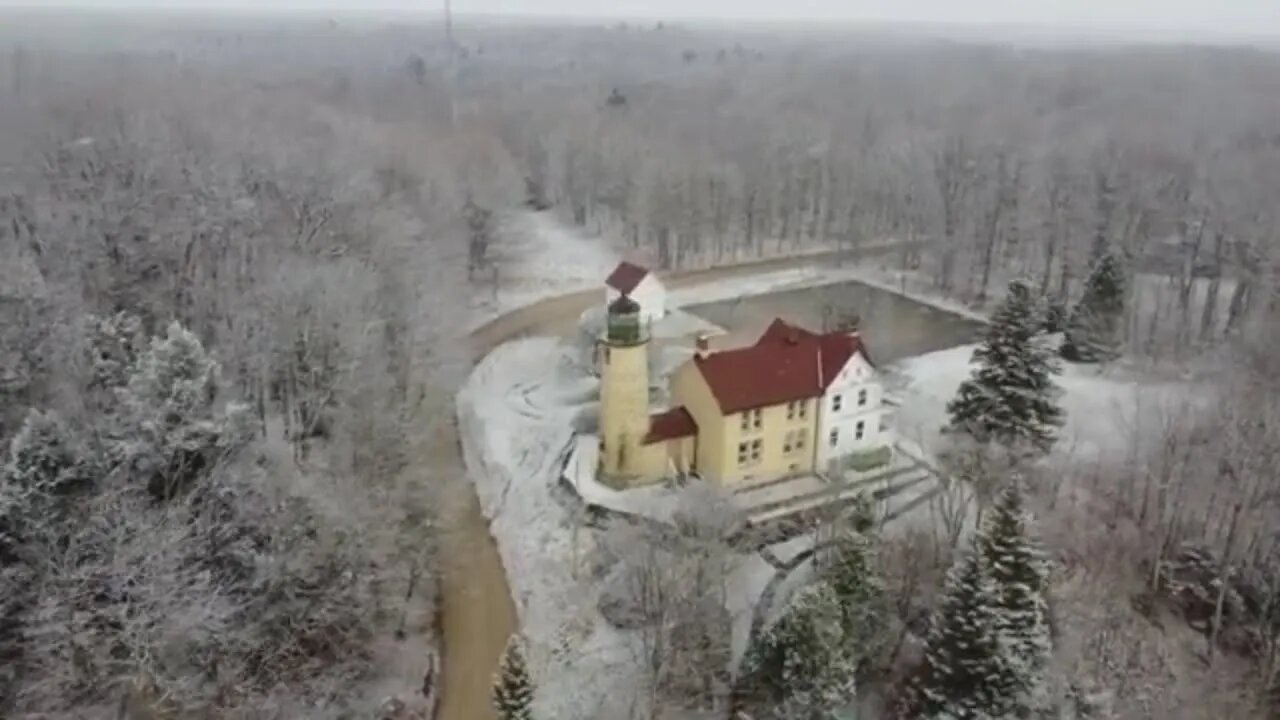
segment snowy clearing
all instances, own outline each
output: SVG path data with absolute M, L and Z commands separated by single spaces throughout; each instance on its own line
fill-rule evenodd
M 506 312 L 553 296 L 601 286 L 621 257 L 605 238 L 591 236 L 567 226 L 551 212 L 519 212 L 505 219 L 499 228 L 492 252 L 499 270 L 497 288 L 490 285 L 471 294 L 468 328 L 473 329 Z
M 1051 459 L 1094 462 L 1111 462 L 1128 458 L 1150 438 L 1161 417 L 1184 413 L 1202 400 L 1194 382 L 1183 380 L 1153 379 L 1122 363 L 1107 367 L 1062 362 L 1063 373 L 1055 379 L 1063 391 L 1061 402 L 1065 412 L 1065 423 Z M 931 454 L 935 454 L 943 442 L 941 429 L 947 422 L 946 404 L 953 398 L 960 383 L 969 377 L 971 370 L 970 360 L 977 345 L 971 344 L 902 360 L 894 369 L 907 384 L 899 392 L 901 404 L 896 421 L 899 432 L 917 442 Z

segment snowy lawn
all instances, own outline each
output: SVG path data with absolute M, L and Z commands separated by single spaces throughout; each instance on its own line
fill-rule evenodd
M 598 459 L 598 436 L 594 434 L 583 434 L 576 437 L 564 475 L 585 503 L 621 513 L 646 517 L 657 521 L 670 523 L 680 508 L 680 497 L 679 492 L 660 483 L 627 490 L 617 490 L 599 482 L 597 475 Z
M 1066 421 L 1050 459 L 1077 462 L 1108 462 L 1127 459 L 1158 428 L 1161 417 L 1186 411 L 1201 401 L 1194 382 L 1153 376 L 1131 365 L 1120 363 L 1108 366 L 1061 363 L 1064 372 L 1054 379 L 1063 391 L 1061 400 Z M 971 371 L 970 359 L 977 345 L 966 345 L 902 360 L 892 369 L 906 384 L 898 393 L 901 403 L 896 419 L 898 433 L 916 442 L 932 455 L 944 446 L 941 430 L 948 420 L 946 406 Z M 1057 344 L 1055 336 L 1045 340 Z

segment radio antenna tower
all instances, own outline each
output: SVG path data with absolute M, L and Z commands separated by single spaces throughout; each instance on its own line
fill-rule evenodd
M 451 7 L 451 0 L 444 0 L 445 29 L 446 41 L 451 61 L 452 61 L 454 46 Z
M 457 56 L 456 47 L 454 42 L 451 5 L 451 0 L 444 0 L 446 46 L 449 82 L 449 102 L 451 127 L 457 128 L 457 65 L 456 60 Z

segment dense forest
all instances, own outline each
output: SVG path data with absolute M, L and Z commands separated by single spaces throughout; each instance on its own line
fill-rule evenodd
M 451 422 L 451 396 L 467 366 L 464 299 L 502 280 L 497 218 L 523 207 L 545 211 L 673 270 L 904 239 L 921 240 L 893 262 L 928 290 L 981 308 L 996 304 L 1011 279 L 1064 319 L 1081 303 L 1102 257 L 1128 278 L 1116 347 L 1166 372 L 1205 378 L 1207 412 L 1166 419 L 1158 452 L 1115 467 L 1081 467 L 1105 501 L 1083 524 L 1043 534 L 1078 581 L 1102 589 L 1136 576 L 1138 605 L 1173 585 L 1209 631 L 1207 664 L 1224 641 L 1249 667 L 1220 684 L 1243 702 L 1271 698 L 1280 669 L 1273 460 L 1280 449 L 1275 362 L 1280 274 L 1280 53 L 1263 49 L 1189 46 L 965 43 L 912 35 L 624 24 L 564 26 L 458 22 L 450 45 L 437 24 L 291 18 L 173 23 L 148 17 L 55 21 L 31 14 L 0 23 L 0 445 L 9 448 L 0 465 L 0 716 L 109 717 L 120 708 L 159 706 L 171 717 L 368 717 L 385 694 L 414 693 L 423 678 L 386 647 L 412 634 L 431 652 L 434 587 L 448 560 L 437 555 L 436 464 L 422 437 Z M 1162 649 L 1131 641 L 1132 627 L 1116 624 L 1089 636 L 1087 677 L 1137 706 L 1113 717 L 1206 717 L 1223 694 L 1205 694 L 1200 716 L 1160 695 Z M 839 546 L 829 588 L 807 591 L 750 660 L 766 675 L 771 663 L 838 693 L 840 680 L 789 656 L 779 636 L 818 629 L 862 590 L 842 575 L 842 563 L 872 564 L 857 543 Z M 927 572 L 887 581 L 884 613 L 913 613 L 912 592 L 927 580 L 941 587 L 942 558 Z M 959 564 L 945 584 L 960 614 L 967 570 Z M 837 667 L 851 676 L 874 661 L 869 650 Z M 916 569 L 890 547 L 880 562 Z M 1173 581 L 1168 556 L 1189 569 Z M 1021 523 L 1017 497 L 1002 512 Z M 1058 482 L 1030 473 L 1033 488 Z

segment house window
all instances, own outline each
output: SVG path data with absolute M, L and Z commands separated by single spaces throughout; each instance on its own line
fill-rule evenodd
M 860 389 L 858 393 L 858 406 L 864 406 L 867 404 L 868 396 L 868 391 L 865 389 Z
M 796 405 L 795 401 L 790 401 L 792 402 L 788 402 L 787 409 L 787 417 L 790 421 L 790 419 L 794 419 L 796 412 Z
M 741 424 L 740 426 L 742 431 L 748 430 L 750 421 L 749 419 L 750 411 L 746 411 L 741 414 Z
M 858 421 L 855 426 L 855 440 L 860 440 L 863 438 L 864 434 L 865 425 L 864 421 Z
M 755 429 L 760 429 L 762 425 L 762 410 L 760 409 L 753 410 L 753 425 Z
M 839 440 L 839 434 L 838 429 L 832 429 L 829 434 L 829 443 L 831 447 L 837 447 Z
M 750 452 L 751 461 L 754 463 L 760 460 L 762 445 L 762 440 L 756 439 L 751 441 Z
M 748 443 L 744 442 L 740 442 L 738 445 L 738 463 L 740 466 L 747 464 L 748 454 Z
M 806 418 L 807 412 L 807 403 L 804 399 L 797 402 L 799 409 L 799 417 L 802 419 Z
M 789 453 L 792 451 L 793 443 L 793 437 L 794 433 L 790 431 L 785 434 L 783 448 L 784 453 Z
M 838 394 L 832 398 L 832 412 L 839 412 L 842 407 L 842 395 Z
M 789 453 L 801 451 L 805 445 L 805 438 L 806 434 L 804 430 L 796 430 L 787 432 L 784 444 L 784 452 Z

